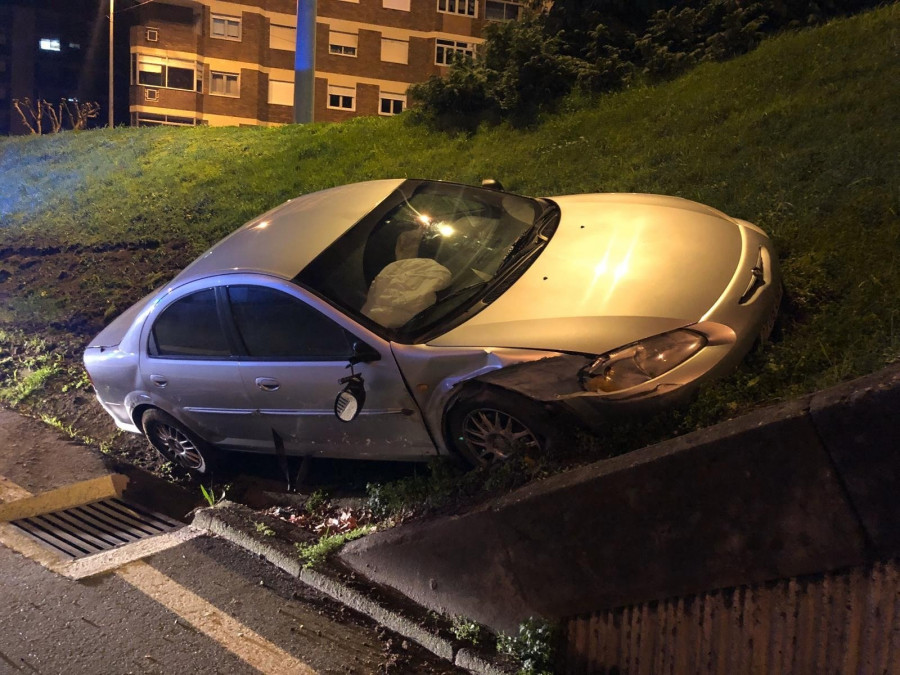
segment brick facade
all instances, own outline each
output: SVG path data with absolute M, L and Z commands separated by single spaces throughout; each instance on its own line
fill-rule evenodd
M 139 7 L 137 24 L 131 27 L 131 82 L 130 109 L 133 124 L 186 123 L 219 125 L 236 124 L 268 125 L 293 122 L 294 43 L 297 21 L 297 0 L 242 0 L 235 2 L 204 0 L 174 5 L 159 0 Z M 477 0 L 476 18 L 438 11 L 438 0 L 410 0 L 410 11 L 384 8 L 385 0 L 318 0 L 315 33 L 314 120 L 338 122 L 355 116 L 380 114 L 382 93 L 393 101 L 402 100 L 409 85 L 443 73 L 446 67 L 436 64 L 436 39 L 475 47 L 485 23 L 485 0 Z M 408 42 L 407 64 L 381 60 L 383 46 L 402 60 L 403 42 Z M 195 91 L 188 91 L 191 68 L 196 69 Z M 384 115 L 394 111 L 393 105 L 386 101 Z M 329 87 L 343 97 L 329 99 Z M 333 34 L 338 44 L 331 48 Z

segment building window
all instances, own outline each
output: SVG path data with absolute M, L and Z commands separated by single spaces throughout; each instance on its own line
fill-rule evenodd
M 470 43 L 438 39 L 436 40 L 435 63 L 438 65 L 451 65 L 454 59 L 463 56 L 474 57 L 475 51 L 475 45 Z
M 211 14 L 211 26 L 210 33 L 212 37 L 216 38 L 233 40 L 237 41 L 241 41 L 241 18 L 215 14 Z
M 240 92 L 239 75 L 234 73 L 218 72 L 213 71 L 210 75 L 210 94 L 215 95 L 235 97 L 240 97 Z
M 157 126 L 161 125 L 180 126 L 194 126 L 199 124 L 195 118 L 139 112 L 132 114 L 132 126 Z
M 132 84 L 136 84 L 174 89 L 202 92 L 202 70 L 197 62 L 161 57 L 133 54 Z
M 159 33 L 158 29 L 154 28 L 146 28 L 146 40 L 149 42 L 158 42 L 159 37 Z
M 327 108 L 331 109 L 350 110 L 355 110 L 355 98 L 356 92 L 355 87 L 348 87 L 333 85 L 328 85 L 328 95 Z
M 438 0 L 437 5 L 438 12 L 455 14 L 472 17 L 476 16 L 477 0 Z
M 406 95 L 383 92 L 380 94 L 379 109 L 379 114 L 389 116 L 401 113 L 406 108 Z
M 41 50 L 48 51 L 61 52 L 61 44 L 59 38 L 41 38 L 39 41 L 39 46 Z
M 272 24 L 270 25 L 269 42 L 270 49 L 275 49 L 279 50 L 292 51 L 296 51 L 296 28 L 292 27 Z
M 391 9 L 403 11 L 410 11 L 410 0 L 383 0 L 383 8 L 387 9 Z
M 157 102 L 159 101 L 159 90 L 152 88 L 144 88 L 144 97 L 146 101 Z
M 333 54 L 356 57 L 358 46 L 358 34 L 342 32 L 331 30 L 329 33 L 329 53 Z
M 521 6 L 518 2 L 510 2 L 502 0 L 486 0 L 485 11 L 485 19 L 495 21 L 503 21 L 518 20 Z
M 294 100 L 294 82 L 269 80 L 268 101 L 269 104 L 293 106 Z
M 381 60 L 385 62 L 404 64 L 408 64 L 409 45 L 408 41 L 386 38 L 382 38 L 381 43 Z

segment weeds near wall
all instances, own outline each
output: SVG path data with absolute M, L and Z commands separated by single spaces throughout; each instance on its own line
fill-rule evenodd
M 357 528 L 347 532 L 335 534 L 327 534 L 314 543 L 297 543 L 295 546 L 304 568 L 311 569 L 321 565 L 332 553 L 336 551 L 346 543 L 369 534 L 375 530 L 375 526 L 370 525 Z
M 558 627 L 544 620 L 532 617 L 521 624 L 518 635 L 514 636 L 500 635 L 497 641 L 497 649 L 499 653 L 511 655 L 521 663 L 520 675 L 553 675 L 559 637 Z

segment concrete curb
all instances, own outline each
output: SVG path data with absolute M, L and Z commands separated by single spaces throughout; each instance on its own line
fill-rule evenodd
M 418 612 L 399 609 L 380 597 L 377 588 L 370 586 L 353 586 L 339 578 L 336 573 L 330 574 L 302 567 L 294 547 L 297 537 L 286 529 L 286 524 L 279 520 L 253 511 L 247 507 L 232 502 L 224 501 L 214 507 L 197 510 L 192 525 L 196 528 L 218 536 L 266 560 L 314 589 L 356 611 L 369 617 L 377 623 L 406 638 L 414 641 L 438 656 L 459 667 L 481 675 L 509 675 L 516 671 L 488 655 L 479 653 L 423 627 L 414 614 L 425 615 L 425 610 L 416 606 Z M 261 521 L 276 531 L 277 536 L 266 536 L 257 532 L 256 523 Z

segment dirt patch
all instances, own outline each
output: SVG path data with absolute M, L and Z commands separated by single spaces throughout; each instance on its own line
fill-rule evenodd
M 152 241 L 98 246 L 41 247 L 37 246 L 9 247 L 0 249 L 0 323 L 43 334 L 60 330 L 70 336 L 89 339 L 107 323 L 141 297 L 172 277 L 193 259 L 194 251 L 183 242 L 162 243 Z
M 133 243 L 64 247 L 35 244 L 0 248 L 0 366 L 0 401 L 21 412 L 51 423 L 64 433 L 114 457 L 127 461 L 161 476 L 168 477 L 169 470 L 143 438 L 118 431 L 106 412 L 98 404 L 81 364 L 84 347 L 110 321 L 147 293 L 169 280 L 195 257 L 196 252 L 184 242 L 163 243 L 149 240 Z M 12 391 L 43 367 L 48 375 L 33 391 Z

